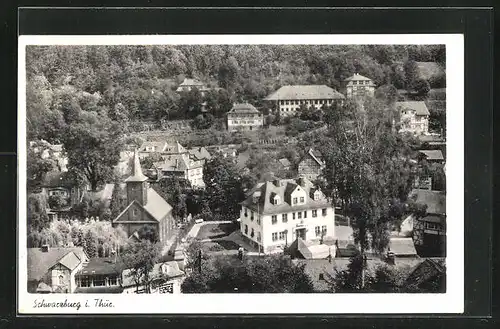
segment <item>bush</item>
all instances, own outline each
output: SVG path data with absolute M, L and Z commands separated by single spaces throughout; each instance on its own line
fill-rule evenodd
M 51 195 L 49 198 L 49 204 L 50 208 L 55 209 L 60 209 L 66 206 L 67 206 L 68 203 L 66 198 L 60 195 Z
M 429 82 L 423 79 L 418 79 L 414 82 L 413 87 L 414 91 L 415 90 L 419 96 L 425 96 L 429 93 L 430 89 L 430 87 Z

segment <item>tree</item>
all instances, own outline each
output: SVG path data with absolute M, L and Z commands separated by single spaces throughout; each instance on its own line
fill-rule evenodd
M 161 246 L 157 243 L 153 243 L 148 240 L 142 240 L 138 242 L 131 243 L 127 246 L 122 255 L 122 259 L 125 265 L 130 271 L 129 275 L 133 278 L 138 288 L 142 284 L 145 288 L 147 293 L 151 292 L 150 288 L 151 280 L 151 273 L 155 264 L 159 261 L 161 254 Z
M 119 152 L 122 148 L 121 130 L 118 124 L 113 122 L 105 115 L 100 115 L 95 112 L 80 112 L 80 117 L 69 125 L 64 135 L 64 145 L 68 155 L 68 170 L 74 174 L 84 176 L 91 186 L 92 190 L 96 190 L 99 185 L 113 180 L 113 168 L 117 165 L 120 158 Z
M 42 159 L 38 152 L 34 152 L 33 147 L 42 147 L 41 143 L 37 143 L 32 147 L 27 147 L 27 173 L 26 171 L 27 178 L 27 185 L 28 191 L 34 191 L 38 190 L 45 174 L 49 172 L 55 168 L 55 162 L 50 159 Z
M 419 69 L 417 63 L 413 60 L 409 60 L 404 63 L 405 80 L 405 85 L 406 89 L 410 92 L 414 89 L 414 83 L 416 82 L 419 77 Z
M 68 203 L 66 198 L 61 195 L 52 195 L 50 196 L 49 197 L 49 205 L 51 209 L 55 209 L 57 210 L 61 209 L 67 205 Z
M 85 234 L 84 237 L 83 246 L 84 250 L 88 256 L 90 258 L 94 258 L 98 256 L 98 252 L 96 240 L 97 240 L 97 236 L 96 235 L 92 230 L 88 230 Z
M 390 84 L 385 84 L 387 85 L 380 86 L 375 92 L 375 96 L 376 98 L 386 102 L 386 103 L 391 104 L 398 100 L 398 93 L 396 87 Z
M 239 202 L 243 201 L 244 196 L 241 184 L 241 174 L 235 164 L 230 157 L 214 157 L 205 162 L 203 170 L 203 178 L 206 188 L 207 201 L 213 214 L 219 217 L 229 220 L 233 220 L 239 216 L 240 209 Z
M 198 114 L 192 123 L 192 126 L 196 129 L 200 129 L 200 130 L 204 129 L 208 129 L 213 125 L 214 121 L 214 117 L 211 113 L 203 115 L 204 114 Z
M 45 228 L 49 226 L 50 221 L 46 211 L 47 207 L 47 201 L 42 194 L 28 194 L 27 213 L 27 225 L 30 230 L 38 232 Z
M 244 258 L 240 260 L 236 258 L 226 258 L 212 257 L 202 261 L 201 271 L 194 271 L 186 278 L 181 287 L 183 293 L 301 293 L 314 292 L 313 285 L 311 280 L 304 270 L 304 265 L 294 264 L 288 257 L 282 255 L 268 256 L 256 258 Z
M 154 226 L 150 225 L 143 225 L 138 231 L 139 238 L 142 240 L 146 240 L 151 242 L 156 244 L 159 240 L 158 232 Z
M 126 194 L 124 190 L 119 183 L 115 183 L 114 186 L 109 207 L 111 212 L 110 216 L 113 220 L 114 219 L 125 209 L 127 205 L 127 201 Z
M 327 182 L 328 189 L 327 193 L 333 196 L 333 200 L 342 204 L 347 216 L 351 218 L 353 222 L 355 239 L 363 256 L 368 248 L 380 253 L 385 250 L 389 240 L 389 230 L 393 221 L 398 220 L 401 214 L 397 211 L 402 203 L 406 202 L 414 180 L 413 165 L 410 160 L 412 151 L 409 142 L 392 127 L 393 115 L 384 105 L 373 100 L 365 102 L 363 107 L 347 106 L 329 123 L 330 127 L 321 149 L 321 153 L 325 156 L 326 166 L 323 175 Z
M 424 79 L 420 78 L 419 78 L 415 80 L 413 84 L 413 89 L 417 94 L 418 96 L 425 97 L 429 93 L 430 89 L 430 85 L 428 81 Z

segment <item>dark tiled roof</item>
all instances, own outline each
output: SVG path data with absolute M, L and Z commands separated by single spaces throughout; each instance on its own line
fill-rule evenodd
M 91 275 L 100 275 L 117 274 L 121 274 L 125 267 L 120 257 L 117 257 L 116 262 L 113 256 L 108 258 L 93 258 L 89 260 L 88 264 L 77 273 L 76 276 Z
M 411 192 L 410 198 L 411 198 L 418 203 L 427 205 L 427 214 L 443 215 L 447 214 L 446 213 L 446 196 L 445 192 L 441 191 L 424 190 L 420 189 L 416 189 Z
M 328 99 L 344 99 L 345 96 L 331 88 L 325 85 L 287 85 L 289 86 L 284 86 L 265 98 L 267 100 L 305 100 Z
M 324 162 L 320 153 L 312 148 L 310 148 L 304 157 L 303 159 L 302 157 L 301 163 L 304 159 L 306 157 L 310 157 L 315 161 L 321 166 L 325 165 L 324 164 Z
M 50 248 L 47 252 L 43 252 L 41 248 L 28 248 L 27 258 L 28 270 L 28 281 L 36 280 L 40 280 L 51 267 L 52 267 L 63 260 L 65 266 L 72 270 L 83 260 L 87 258 L 82 247 L 70 247 L 66 248 L 58 247 Z M 74 255 L 68 255 L 74 253 Z
M 192 148 L 188 150 L 189 154 L 193 156 L 198 160 L 202 160 L 204 159 L 209 160 L 211 157 L 210 153 L 209 153 L 205 147 L 195 147 L 197 148 Z
M 444 260 L 438 259 L 425 259 L 424 261 L 417 265 L 407 278 L 405 283 L 409 285 L 414 285 L 418 286 L 441 275 L 445 275 L 445 269 Z
M 417 115 L 430 115 L 430 113 L 424 101 L 405 101 L 401 102 L 395 102 L 396 108 L 410 109 L 415 111 Z
M 262 214 L 270 214 L 323 208 L 332 206 L 326 198 L 318 200 L 314 200 L 310 197 L 310 193 L 314 186 L 307 178 L 300 178 L 298 179 L 283 179 L 276 181 L 267 181 L 263 183 L 260 183 L 249 192 L 247 198 L 241 204 L 254 210 Z M 299 187 L 306 192 L 305 203 L 303 204 L 293 206 L 289 203 L 290 193 Z M 271 203 L 271 198 L 276 195 L 279 196 L 281 200 L 279 204 L 275 205 Z M 257 202 L 254 202 L 253 194 L 260 191 L 260 197 L 256 198 Z M 303 183 L 303 187 L 299 183 L 300 179 Z

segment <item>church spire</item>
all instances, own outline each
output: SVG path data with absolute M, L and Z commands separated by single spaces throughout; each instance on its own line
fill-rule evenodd
M 134 154 L 133 165 L 132 172 L 131 176 L 126 179 L 125 182 L 142 182 L 147 180 L 148 179 L 142 172 L 137 149 L 136 151 L 135 149 Z

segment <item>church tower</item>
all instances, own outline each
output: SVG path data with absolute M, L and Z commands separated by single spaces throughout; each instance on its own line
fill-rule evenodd
M 132 175 L 125 180 L 126 184 L 127 192 L 127 203 L 129 204 L 135 200 L 143 206 L 147 205 L 147 191 L 148 185 L 147 181 L 148 179 L 142 172 L 137 150 L 135 150 L 133 162 Z

